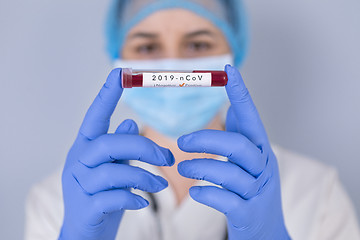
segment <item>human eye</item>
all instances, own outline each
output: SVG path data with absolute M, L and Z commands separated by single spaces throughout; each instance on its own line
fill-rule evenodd
M 192 41 L 194 42 L 189 42 L 186 47 L 189 52 L 204 52 L 212 49 L 212 44 L 208 42 L 204 41 Z
M 159 44 L 155 43 L 143 43 L 145 44 L 141 44 L 135 47 L 135 52 L 139 55 L 148 56 L 155 55 L 159 52 L 161 48 Z

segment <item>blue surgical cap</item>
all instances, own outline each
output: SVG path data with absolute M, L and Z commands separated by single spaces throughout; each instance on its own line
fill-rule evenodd
M 241 0 L 113 0 L 109 12 L 106 24 L 107 50 L 112 60 L 121 58 L 121 52 L 124 42 L 129 31 L 133 27 L 148 16 L 157 11 L 172 8 L 180 8 L 188 10 L 207 19 L 223 32 L 231 48 L 234 58 L 235 65 L 239 66 L 242 62 L 246 54 L 248 38 L 247 29 L 247 23 L 244 8 Z

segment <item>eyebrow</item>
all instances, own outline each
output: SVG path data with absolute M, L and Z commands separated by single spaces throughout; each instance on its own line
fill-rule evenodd
M 185 37 L 186 38 L 191 38 L 203 35 L 207 35 L 212 37 L 214 36 L 213 32 L 212 32 L 208 30 L 196 30 L 198 31 L 191 32 L 186 34 Z
M 133 34 L 128 38 L 132 39 L 137 38 L 156 39 L 158 36 L 158 34 L 154 33 L 144 32 L 138 32 Z M 211 31 L 207 30 L 199 30 L 185 34 L 185 38 L 193 38 L 198 36 L 205 35 L 213 37 L 214 35 Z
M 133 34 L 128 38 L 132 39 L 137 38 L 142 38 L 153 39 L 158 37 L 158 34 L 145 32 L 138 32 Z

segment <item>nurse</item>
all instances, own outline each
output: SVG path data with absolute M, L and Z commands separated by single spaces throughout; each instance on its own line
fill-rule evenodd
M 333 169 L 271 145 L 256 108 L 238 70 L 246 52 L 246 18 L 240 1 L 202 0 L 183 1 L 159 0 L 134 0 L 130 1 L 114 1 L 109 14 L 107 29 L 108 52 L 116 67 L 109 75 L 103 87 L 88 110 L 74 143 L 68 154 L 60 183 L 58 175 L 35 187 L 29 198 L 28 210 L 27 239 L 178 239 L 360 239 L 357 223 L 352 205 L 340 184 Z M 156 69 L 202 69 L 225 70 L 229 79 L 226 87 L 188 88 L 143 88 L 123 89 L 121 85 L 121 72 L 124 67 Z M 123 101 L 136 113 L 142 126 L 140 130 L 135 120 L 124 120 L 112 134 L 108 130 L 111 116 L 119 100 Z M 228 101 L 230 105 L 224 122 L 221 111 Z

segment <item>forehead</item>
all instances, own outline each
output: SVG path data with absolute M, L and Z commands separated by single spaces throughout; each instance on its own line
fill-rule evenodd
M 176 32 L 179 33 L 185 33 L 195 31 L 201 29 L 205 29 L 215 31 L 220 31 L 217 27 L 213 25 L 210 21 L 203 17 L 194 13 L 194 12 L 185 9 L 177 8 L 172 9 L 166 9 L 155 12 L 144 19 L 137 24 L 129 31 L 129 36 L 133 33 L 141 31 L 141 32 L 172 33 Z

